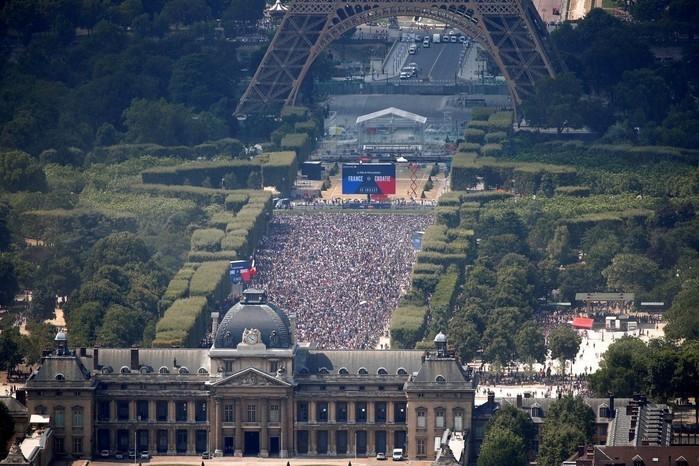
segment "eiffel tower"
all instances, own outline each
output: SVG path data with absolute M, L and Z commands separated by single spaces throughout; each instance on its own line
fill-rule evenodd
M 263 59 L 236 109 L 236 114 L 277 113 L 284 105 L 294 105 L 304 78 L 316 58 L 335 40 L 354 27 L 385 18 L 399 16 L 423 17 L 446 23 L 470 37 L 489 53 L 506 79 L 515 106 L 532 93 L 535 82 L 543 78 L 555 76 L 558 67 L 554 62 L 546 28 L 531 0 L 435 0 L 429 1 L 407 0 L 292 0 Z

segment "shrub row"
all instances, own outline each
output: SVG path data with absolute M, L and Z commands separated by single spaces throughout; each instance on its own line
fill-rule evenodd
M 312 139 L 309 134 L 304 132 L 305 133 L 289 133 L 283 136 L 280 143 L 281 149 L 285 151 L 294 151 L 299 161 L 303 162 L 308 159 L 312 150 Z
M 458 292 L 460 278 L 460 274 L 457 269 L 452 268 L 440 277 L 435 287 L 435 290 L 431 297 L 429 305 L 431 316 L 431 333 L 435 334 L 441 331 L 446 331 L 448 322 L 450 320 Z
M 230 283 L 228 273 L 230 265 L 228 261 L 213 261 L 202 263 L 194 273 L 190 281 L 189 292 L 190 296 L 199 296 L 207 298 L 214 309 L 217 303 L 223 302 L 228 295 L 230 287 Z
M 401 304 L 393 313 L 391 321 L 391 346 L 396 349 L 405 348 L 413 348 L 420 339 L 421 341 L 426 329 L 426 324 L 427 308 L 424 306 L 410 303 L 408 304 Z
M 199 341 L 207 331 L 209 319 L 209 306 L 206 297 L 193 297 L 176 300 L 166 311 L 156 326 L 156 335 L 153 343 L 153 347 L 170 347 L 174 346 L 189 347 L 199 347 Z
M 62 233 L 73 231 L 79 231 L 100 226 L 103 231 L 125 231 L 136 232 L 138 228 L 138 222 L 136 217 L 131 215 L 95 209 L 79 209 L 70 209 L 36 210 L 21 213 L 21 230 L 23 235 L 28 238 L 42 239 L 48 241 Z
M 576 197 L 587 197 L 591 194 L 591 189 L 586 186 L 560 186 L 555 188 L 555 194 L 560 195 Z
M 225 235 L 224 231 L 212 228 L 200 229 L 194 231 L 191 237 L 191 250 L 196 251 L 202 251 L 215 252 L 220 250 L 221 246 L 221 241 Z
M 249 197 L 248 193 L 244 192 L 240 192 L 238 193 L 233 193 L 226 196 L 225 201 L 225 209 L 229 211 L 238 212 L 248 201 Z
M 125 144 L 109 146 L 97 147 L 92 152 L 89 157 L 90 161 L 94 163 L 115 163 L 127 160 L 131 158 L 147 155 L 158 157 L 176 157 L 186 159 L 194 159 L 198 157 L 211 157 L 217 155 L 225 155 L 236 157 L 242 154 L 244 147 L 238 139 L 226 138 L 219 140 L 211 141 L 195 146 L 162 146 L 155 144 Z
M 168 286 L 161 299 L 161 308 L 168 308 L 178 299 L 188 297 L 189 293 L 189 287 L 190 281 L 198 265 L 199 264 L 185 264 L 175 275 L 168 284 Z

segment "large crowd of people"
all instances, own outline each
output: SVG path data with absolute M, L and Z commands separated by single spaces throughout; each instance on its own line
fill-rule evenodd
M 432 215 L 374 215 L 362 213 L 322 213 L 324 214 L 277 215 L 270 224 L 269 231 L 255 256 L 258 273 L 255 279 L 255 286 L 265 288 L 271 301 L 289 313 L 296 314 L 297 340 L 315 342 L 324 349 L 363 349 L 376 347 L 383 331 L 388 324 L 391 313 L 397 306 L 401 295 L 410 288 L 410 274 L 416 255 L 411 243 L 411 232 L 424 230 L 432 221 Z

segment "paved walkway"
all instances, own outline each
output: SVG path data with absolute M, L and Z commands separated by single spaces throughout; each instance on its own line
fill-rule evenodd
M 206 465 L 213 464 L 219 466 L 227 465 L 229 464 L 238 466 L 257 465 L 300 466 L 346 466 L 350 463 L 354 466 L 360 466 L 388 464 L 391 461 L 378 461 L 374 458 L 353 457 L 337 458 L 293 458 L 289 459 L 271 458 L 259 458 L 245 457 L 241 458 L 231 457 L 216 458 L 209 460 L 203 460 L 196 456 L 155 456 L 150 461 L 142 462 L 141 466 L 150 464 L 159 465 Z M 107 461 L 93 460 L 90 464 L 102 466 L 125 466 L 131 464 L 140 464 L 127 461 Z M 405 466 L 429 466 L 431 461 L 404 461 Z

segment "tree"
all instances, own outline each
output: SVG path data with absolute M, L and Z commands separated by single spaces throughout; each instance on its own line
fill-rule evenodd
M 581 338 L 575 330 L 566 325 L 562 325 L 552 330 L 549 335 L 548 346 L 551 351 L 552 358 L 561 360 L 560 361 L 563 368 L 565 360 L 574 360 L 578 352 L 581 341 Z
M 0 190 L 12 192 L 23 191 L 47 191 L 47 186 L 46 177 L 41 167 L 26 153 L 19 151 L 11 151 L 9 152 L 0 152 Z
M 628 116 L 636 114 L 644 120 L 639 124 L 648 121 L 656 123 L 661 123 L 668 111 L 671 101 L 671 91 L 664 79 L 652 70 L 648 69 L 626 70 L 621 81 L 616 85 L 614 93 L 617 109 L 624 112 Z
M 586 443 L 585 435 L 578 428 L 568 425 L 548 425 L 548 419 L 544 426 L 541 437 L 539 453 L 537 464 L 541 466 L 560 466 L 562 462 L 571 456 L 575 451 L 577 447 Z
M 684 284 L 682 289 L 674 298 L 671 306 L 665 316 L 666 323 L 665 332 L 668 338 L 679 339 L 699 339 L 699 306 L 699 282 L 696 280 L 689 280 Z
M 30 311 L 33 318 L 41 321 L 51 319 L 54 317 L 56 304 L 56 292 L 45 286 L 39 286 L 33 290 L 32 299 L 30 307 Z
M 10 439 L 14 434 L 15 423 L 7 407 L 4 403 L 0 403 L 0 458 L 4 458 L 7 454 L 7 450 L 6 447 Z
M 0 254 L 0 305 L 8 305 L 14 302 L 15 296 L 19 290 L 19 286 L 15 269 L 14 263 L 8 254 Z
M 87 302 L 70 311 L 67 316 L 67 322 L 70 329 L 71 337 L 71 343 L 76 346 L 90 346 L 94 344 L 97 332 L 103 317 L 104 312 L 104 308 L 99 302 Z
M 86 262 L 85 268 L 86 272 L 86 276 L 90 276 L 103 266 L 109 265 L 122 266 L 131 263 L 147 262 L 150 258 L 150 254 L 143 240 L 131 233 L 127 232 L 117 232 L 109 235 L 97 241 L 92 248 Z
M 497 428 L 509 430 L 521 438 L 524 442 L 527 449 L 531 449 L 536 438 L 537 434 L 537 430 L 531 418 L 521 410 L 511 405 L 507 404 L 498 409 L 486 426 L 486 435 L 492 429 Z
M 570 235 L 568 227 L 565 224 L 556 226 L 553 239 L 549 243 L 547 247 L 547 251 L 550 257 L 557 260 L 560 263 L 567 263 L 572 257 L 570 249 Z
M 604 354 L 599 369 L 591 376 L 590 385 L 599 396 L 606 396 L 609 392 L 620 397 L 629 397 L 636 393 L 647 393 L 648 368 L 649 364 L 648 349 L 644 342 L 636 338 L 626 337 L 611 344 Z
M 204 0 L 171 0 L 166 2 L 161 12 L 161 16 L 167 20 L 169 24 L 177 26 L 188 25 L 198 21 L 202 21 L 209 17 L 210 13 L 210 9 Z
M 224 19 L 227 21 L 256 21 L 262 18 L 263 12 L 266 5 L 265 0 L 231 0 L 230 4 L 223 14 Z
M 118 305 L 112 305 L 107 309 L 101 326 L 98 332 L 97 342 L 103 346 L 110 347 L 129 347 L 133 344 L 140 342 L 142 337 L 145 323 L 145 317 L 142 312 L 134 310 Z
M 523 110 L 527 121 L 534 126 L 556 128 L 558 135 L 567 127 L 578 128 L 582 126 L 581 114 L 579 110 L 582 91 L 581 82 L 571 73 L 561 73 L 555 78 L 545 79 L 536 83 L 533 96 L 524 101 Z
M 248 188 L 253 189 L 260 189 L 262 180 L 261 179 L 260 174 L 256 171 L 251 171 L 249 175 L 247 180 L 247 184 Z
M 535 362 L 543 362 L 546 357 L 546 348 L 544 336 L 537 325 L 533 322 L 529 322 L 523 325 L 515 336 L 515 344 L 518 357 L 530 366 Z
M 527 460 L 525 443 L 523 439 L 510 430 L 498 426 L 488 430 L 480 450 L 480 454 L 478 460 L 478 466 L 524 466 Z
M 658 265 L 650 259 L 642 255 L 634 254 L 619 254 L 614 257 L 610 266 L 605 269 L 602 273 L 607 280 L 607 284 L 610 289 L 622 292 L 642 293 L 650 291 L 658 280 L 660 273 Z
M 18 329 L 13 327 L 4 331 L 0 335 L 0 370 L 4 371 L 15 367 L 22 359 L 22 354 L 20 348 L 21 335 L 19 333 Z
M 480 347 L 480 340 L 481 336 L 476 326 L 468 317 L 464 312 L 457 312 L 452 318 L 449 323 L 448 332 L 450 338 L 450 342 L 454 345 L 457 352 L 463 361 L 471 361 Z
M 4 201 L 0 200 L 0 253 L 4 252 L 8 250 L 10 246 L 12 238 L 10 230 L 8 226 L 9 217 L 10 213 L 10 206 Z

